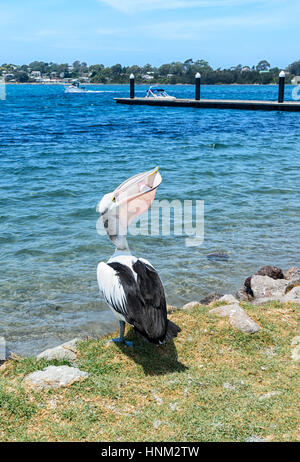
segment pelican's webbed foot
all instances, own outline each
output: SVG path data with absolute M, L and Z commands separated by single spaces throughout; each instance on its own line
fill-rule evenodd
M 124 344 L 128 346 L 133 347 L 133 342 L 125 340 L 126 339 L 122 338 L 118 337 L 120 338 L 115 338 L 108 341 L 107 344 L 112 342 L 117 343 L 119 343 Z
M 124 337 L 125 326 L 125 322 L 124 321 L 120 321 L 120 337 L 112 339 L 107 342 L 107 344 L 112 342 L 117 343 L 121 343 L 131 347 L 133 347 L 133 342 L 125 340 Z

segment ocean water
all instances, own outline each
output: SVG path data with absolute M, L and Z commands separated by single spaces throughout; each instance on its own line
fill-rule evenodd
M 272 264 L 286 268 L 300 263 L 299 233 L 300 190 L 300 114 L 272 112 L 179 108 L 160 108 L 116 105 L 114 97 L 128 96 L 128 86 L 93 86 L 102 93 L 65 94 L 62 86 L 8 85 L 6 101 L 0 101 L 0 336 L 5 336 L 10 349 L 24 356 L 78 336 L 99 336 L 117 325 L 106 304 L 99 296 L 96 277 L 96 268 L 99 261 L 106 261 L 114 251 L 107 236 L 99 236 L 96 231 L 96 206 L 102 195 L 109 192 L 130 176 L 159 165 L 163 179 L 156 199 L 200 199 L 205 201 L 205 236 L 203 244 L 197 247 L 186 247 L 184 237 L 164 236 L 160 237 L 138 236 L 129 238 L 132 253 L 149 259 L 159 272 L 164 283 L 168 302 L 175 305 L 199 299 L 211 291 L 233 292 L 242 285 L 244 279 L 263 265 Z M 277 99 L 277 86 L 203 86 L 202 97 L 245 99 Z M 194 86 L 168 86 L 168 92 L 178 97 L 194 97 Z M 213 252 L 225 252 L 229 259 L 222 261 L 208 260 L 207 255 Z M 144 95 L 146 86 L 136 86 L 137 95 Z M 291 86 L 286 88 L 286 98 L 291 99 Z

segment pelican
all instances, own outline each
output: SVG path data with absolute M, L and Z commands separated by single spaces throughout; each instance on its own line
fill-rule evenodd
M 111 341 L 133 346 L 132 342 L 124 340 L 125 323 L 133 326 L 136 332 L 153 344 L 163 344 L 175 337 L 181 330 L 178 326 L 167 318 L 166 300 L 163 285 L 157 272 L 150 262 L 143 258 L 133 256 L 129 249 L 126 237 L 129 224 L 137 217 L 146 212 L 150 207 L 155 197 L 156 191 L 162 180 L 157 168 L 134 176 L 124 182 L 112 192 L 104 195 L 97 207 L 103 222 L 106 232 L 116 248 L 114 254 L 107 262 L 99 262 L 97 269 L 97 279 L 101 293 L 120 323 L 120 337 L 112 339 Z

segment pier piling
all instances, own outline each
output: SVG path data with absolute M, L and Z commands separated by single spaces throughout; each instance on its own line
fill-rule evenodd
M 200 89 L 201 79 L 201 75 L 198 71 L 195 76 L 195 100 L 200 100 Z
M 278 99 L 278 103 L 283 103 L 284 99 L 284 95 L 285 79 L 285 72 L 283 71 L 281 71 L 279 75 L 279 84 Z
M 135 81 L 134 74 L 131 74 L 130 77 L 130 98 L 133 99 L 134 99 L 135 95 Z

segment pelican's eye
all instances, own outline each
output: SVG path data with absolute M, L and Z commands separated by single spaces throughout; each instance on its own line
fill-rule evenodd
M 112 199 L 113 202 L 117 202 L 116 201 L 115 195 Z

